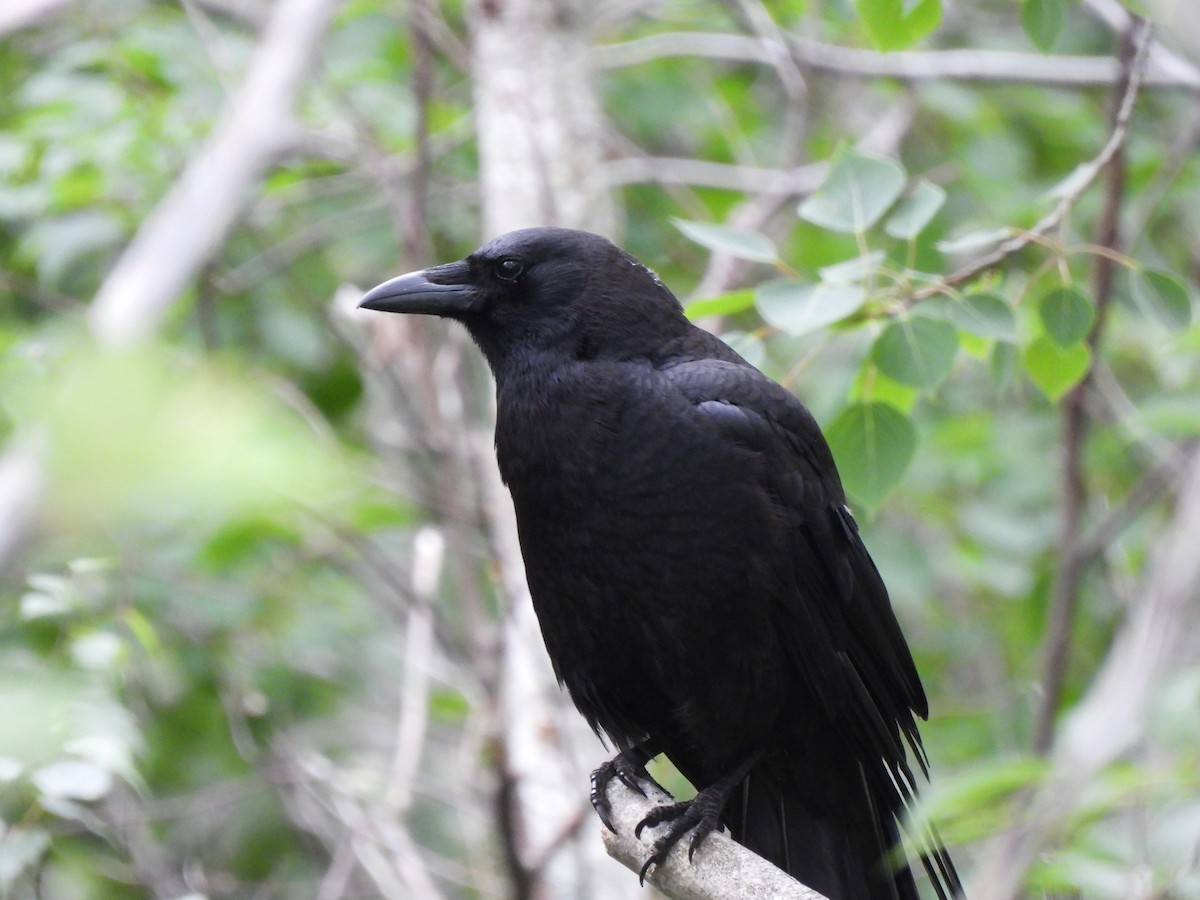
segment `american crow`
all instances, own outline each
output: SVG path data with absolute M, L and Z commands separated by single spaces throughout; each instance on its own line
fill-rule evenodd
M 912 874 L 897 853 L 898 821 L 917 789 L 907 754 L 926 767 L 914 716 L 927 717 L 927 701 L 883 584 L 849 512 L 832 456 L 814 418 L 794 396 L 684 317 L 680 303 L 651 270 L 604 238 L 572 229 L 534 228 L 502 235 L 461 260 L 395 278 L 371 290 L 359 305 L 370 309 L 436 315 L 462 322 L 485 355 L 497 383 L 496 449 L 501 472 L 513 496 L 530 590 L 555 673 L 588 723 L 621 751 L 593 775 L 593 804 L 610 828 L 606 785 L 615 777 L 636 788 L 647 760 L 663 752 L 700 791 L 694 800 L 657 809 L 640 825 L 671 823 L 655 844 L 641 874 L 690 831 L 692 850 L 721 822 L 737 840 L 835 900 L 918 897 Z M 953 865 L 934 834 L 915 835 L 932 882 L 943 898 L 960 891 Z

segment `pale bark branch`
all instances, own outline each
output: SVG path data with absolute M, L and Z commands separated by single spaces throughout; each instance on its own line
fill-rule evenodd
M 148 336 L 194 276 L 215 253 L 242 213 L 265 171 L 289 147 L 298 130 L 292 110 L 319 51 L 321 39 L 339 0 L 278 0 L 242 86 L 202 148 L 141 227 L 96 294 L 89 316 L 93 333 L 101 343 L 112 346 L 128 345 Z
M 613 236 L 619 226 L 615 196 L 601 171 L 607 128 L 595 84 L 591 31 L 598 9 L 586 0 L 509 0 L 501 4 L 478 0 L 471 7 L 473 111 L 477 131 L 483 232 L 488 237 L 520 227 L 557 224 Z M 514 899 L 579 895 L 599 900 L 619 896 L 625 886 L 590 835 L 574 840 L 589 769 L 595 762 L 597 743 L 556 683 L 547 659 L 525 581 L 511 501 L 500 480 L 490 440 L 482 438 L 472 452 L 485 504 L 485 530 L 498 565 L 505 618 L 498 642 L 496 750 L 501 788 L 497 795 L 502 841 Z
M 1062 453 L 1060 523 L 1057 569 L 1052 589 L 1041 663 L 1042 694 L 1034 725 L 1034 750 L 1042 753 L 1050 746 L 1068 670 L 1073 629 L 1087 562 L 1079 547 L 1089 491 L 1085 476 L 1083 455 L 1091 425 L 1087 402 L 1095 375 L 1091 367 L 1081 382 L 1066 395 L 1061 406 Z M 1120 246 L 1120 212 L 1125 194 L 1125 144 L 1119 142 L 1106 165 L 1104 201 L 1095 236 L 1095 245 L 1109 252 L 1095 254 L 1093 262 L 1092 299 L 1095 309 L 1095 320 L 1085 342 L 1095 359 L 1108 319 L 1115 267 L 1114 255 Z M 1134 74 L 1136 49 L 1128 32 L 1121 36 L 1122 82 L 1117 85 L 1110 109 L 1110 127 L 1114 132 L 1121 117 L 1133 109 L 1128 85 Z
M 1106 86 L 1116 84 L 1120 78 L 1120 62 L 1111 56 L 1073 56 L 974 49 L 894 52 L 888 53 L 830 44 L 789 34 L 786 49 L 798 63 L 813 69 L 851 77 L 892 78 L 908 81 L 954 80 L 1074 87 Z M 605 67 L 616 68 L 642 64 L 666 57 L 691 56 L 775 66 L 778 48 L 768 47 L 762 38 L 735 34 L 700 32 L 667 32 L 597 48 L 597 61 Z M 1145 76 L 1147 86 L 1200 90 L 1200 70 L 1155 42 Z
M 788 170 L 766 167 L 712 162 L 698 159 L 661 157 L 638 157 L 630 156 L 603 164 L 602 173 L 609 185 L 616 186 L 639 183 L 652 183 L 719 188 L 748 193 L 765 193 L 781 195 L 797 195 L 809 193 L 821 184 L 828 171 L 828 164 L 822 161 Z
M 1182 42 L 1189 47 L 1193 55 L 1192 61 L 1156 41 L 1151 47 L 1149 58 L 1150 67 L 1166 77 L 1190 82 L 1198 78 L 1195 56 L 1200 47 L 1200 30 L 1196 26 L 1200 21 L 1196 16 L 1200 10 L 1192 0 L 1167 0 L 1166 4 L 1159 0 L 1150 0 L 1148 14 L 1176 42 Z M 1083 5 L 1117 34 L 1129 33 L 1136 18 L 1120 0 L 1083 0 Z
M 662 867 L 651 867 L 645 880 L 674 900 L 763 900 L 826 900 L 825 896 L 802 884 L 763 858 L 735 842 L 725 834 L 718 832 L 708 836 L 689 863 L 687 838 L 675 846 Z M 640 839 L 633 835 L 638 823 L 654 808 L 674 802 L 669 795 L 648 782 L 641 782 L 648 796 L 640 796 L 615 779 L 607 789 L 616 834 L 599 825 L 606 851 L 633 872 L 639 872 L 649 855 L 654 840 L 666 827 L 660 826 L 644 830 Z
M 1070 177 L 1070 183 L 1062 192 L 1059 202 L 1050 212 L 1030 228 L 1002 242 L 992 251 L 979 259 L 952 273 L 938 283 L 913 293 L 913 300 L 921 300 L 942 292 L 947 287 L 952 287 L 970 280 L 1026 248 L 1061 225 L 1079 200 L 1097 179 L 1126 141 L 1133 112 L 1145 75 L 1145 64 L 1154 29 L 1147 22 L 1141 22 L 1133 38 L 1135 50 L 1128 84 L 1120 103 L 1109 138 L 1096 157 L 1080 166 Z
M 69 0 L 7 0 L 0 8 L 0 38 L 27 27 L 35 26 L 43 19 L 57 12 L 68 4 Z
M 11 440 L 0 459 L 0 573 L 4 572 L 28 538 L 40 506 L 45 475 L 43 469 L 43 436 L 27 435 Z

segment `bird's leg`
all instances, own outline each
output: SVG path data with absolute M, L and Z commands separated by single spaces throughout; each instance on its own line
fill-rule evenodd
M 763 754 L 758 751 L 731 772 L 697 793 L 691 800 L 658 807 L 646 815 L 635 829 L 635 837 L 640 837 L 642 829 L 669 822 L 670 826 L 667 832 L 652 844 L 650 855 L 640 870 L 639 879 L 642 884 L 651 865 L 657 866 L 662 864 L 671 850 L 688 832 L 692 832 L 688 850 L 689 862 L 704 839 L 718 827 L 720 815 L 735 787 L 740 784 Z
M 607 798 L 607 787 L 615 777 L 631 790 L 644 797 L 646 793 L 639 783 L 639 779 L 644 779 L 659 787 L 645 768 L 646 763 L 661 751 L 648 740 L 621 752 L 592 772 L 590 798 L 595 811 L 604 825 L 611 831 L 617 833 L 611 819 L 611 807 Z

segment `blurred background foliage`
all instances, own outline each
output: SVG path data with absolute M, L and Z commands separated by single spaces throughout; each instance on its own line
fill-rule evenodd
M 297 130 L 150 340 L 122 353 L 96 346 L 87 310 L 121 253 L 213 129 L 258 45 L 270 8 L 266 3 L 89 1 L 17 4 L 0 34 L 0 431 L 7 449 L 3 497 L 33 496 L 0 553 L 0 896 L 53 898 L 546 896 L 541 867 L 513 858 L 512 820 L 496 812 L 505 779 L 496 645 L 508 605 L 478 492 L 456 492 L 476 457 L 453 451 L 466 437 L 487 449 L 488 384 L 461 338 L 423 322 L 388 332 L 351 313 L 356 285 L 465 254 L 481 240 L 473 87 L 467 52 L 484 5 L 349 1 L 338 5 L 297 108 Z M 1200 228 L 1196 47 L 1155 44 L 1114 164 L 1076 197 L 1072 174 L 1102 151 L 1137 57 L 1118 5 L 1051 0 L 695 2 L 613 3 L 593 10 L 608 176 L 618 199 L 622 244 L 659 272 L 697 318 L 802 397 L 827 429 L 931 696 L 932 812 L 967 872 L 981 846 L 1021 815 L 1020 792 L 1040 778 L 1056 715 L 1082 697 L 1129 609 L 1170 508 L 1180 462 L 1200 432 L 1200 330 L 1193 318 Z M 1161 690 L 1138 751 L 1107 771 L 1031 874 L 1031 888 L 1097 898 L 1200 896 L 1200 672 L 1192 658 Z M 951 273 L 1033 226 L 1066 196 L 1069 214 L 1026 246 L 957 283 Z M 1013 67 L 1001 78 L 970 53 L 957 71 L 931 51 L 990 51 Z M 1089 81 L 1055 78 L 1056 65 L 1071 57 L 1108 60 Z M 795 59 L 755 59 L 734 49 L 795 37 Z M 634 877 L 618 869 L 611 887 L 578 887 L 575 896 L 636 896 Z M 682 34 L 728 37 L 726 55 L 693 52 Z M 1073 610 L 1057 651 L 1048 635 L 1063 603 Z M 874 50 L 912 50 L 920 76 L 895 75 L 906 57 Z M 1046 694 L 1052 656 L 1062 662 L 1062 684 Z M 447 406 L 444 367 L 464 390 Z

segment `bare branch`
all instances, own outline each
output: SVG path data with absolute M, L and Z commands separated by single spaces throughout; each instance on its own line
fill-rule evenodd
M 1096 157 L 1079 167 L 1071 176 L 1070 183 L 1055 208 L 1029 229 L 1003 242 L 990 253 L 949 275 L 939 283 L 913 293 L 913 300 L 920 300 L 942 292 L 945 287 L 951 287 L 970 280 L 1024 249 L 1061 225 L 1080 198 L 1095 181 L 1124 144 L 1129 132 L 1129 125 L 1145 73 L 1145 64 L 1153 32 L 1152 26 L 1143 21 L 1138 27 L 1133 40 L 1135 49 L 1128 84 L 1119 106 L 1109 138 Z
M 1120 61 L 1108 56 L 1048 56 L 1043 54 L 985 50 L 910 51 L 886 53 L 829 44 L 790 34 L 786 48 L 796 62 L 810 68 L 853 77 L 888 77 L 909 81 L 950 80 L 1080 87 L 1112 85 L 1120 80 Z M 761 37 L 705 32 L 669 32 L 597 48 L 597 61 L 605 67 L 614 68 L 643 64 L 663 57 L 694 56 L 740 63 L 776 64 L 776 49 L 767 47 Z M 1200 90 L 1200 70 L 1155 42 L 1144 80 L 1150 86 Z
M 13 32 L 38 24 L 39 20 L 59 11 L 63 7 L 67 5 L 68 0 L 8 0 L 0 9 L 0 38 Z
M 1035 722 L 1034 748 L 1044 753 L 1050 746 L 1068 668 L 1071 635 L 1087 560 L 1079 548 L 1088 493 L 1083 457 L 1090 422 L 1086 401 L 1091 390 L 1092 376 L 1091 369 L 1067 396 L 1061 406 L 1062 435 L 1062 480 L 1058 563 L 1047 620 L 1047 632 L 1042 653 L 1042 695 Z M 1096 246 L 1115 252 L 1120 242 L 1119 215 L 1125 192 L 1125 156 L 1122 143 L 1117 143 L 1105 168 L 1104 207 L 1097 227 Z M 1087 345 L 1094 355 L 1103 334 L 1112 295 L 1112 282 L 1115 265 L 1112 253 L 1100 253 L 1094 256 L 1092 293 L 1096 311 L 1095 321 L 1087 337 Z M 1124 83 L 1118 85 L 1110 113 L 1113 132 L 1132 107 L 1128 89 L 1137 63 L 1131 36 L 1127 32 L 1120 41 Z
M 1120 504 L 1116 506 L 1084 536 L 1078 540 L 1077 554 L 1085 561 L 1089 561 L 1103 554 L 1138 515 L 1177 484 L 1180 473 L 1179 463 L 1172 456 L 1158 461 L 1142 474 Z
M 246 28 L 257 31 L 262 29 L 268 20 L 270 13 L 270 4 L 265 0 L 189 0 L 189 2 L 201 7 L 209 14 L 222 18 Z
M 1151 0 L 1149 14 L 1174 38 L 1189 42 L 1194 52 L 1197 48 L 1196 40 L 1200 32 L 1195 26 L 1197 9 L 1194 4 L 1173 1 L 1167 5 Z M 1193 62 L 1155 41 L 1150 50 L 1149 63 L 1151 70 L 1163 73 L 1165 77 L 1191 81 L 1197 77 L 1198 68 Z M 1083 0 L 1083 5 L 1118 34 L 1130 32 L 1136 18 L 1120 0 Z M 1184 18 L 1189 16 L 1191 20 L 1185 24 Z
M 736 843 L 723 832 L 710 834 L 689 863 L 686 841 L 680 842 L 671 852 L 663 866 L 651 868 L 645 879 L 674 900 L 736 900 L 740 898 L 771 898 L 779 900 L 826 900 L 825 896 L 807 887 L 750 850 Z M 637 825 L 654 808 L 673 802 L 672 798 L 653 784 L 642 782 L 648 796 L 640 796 L 616 779 L 607 788 L 616 834 L 602 828 L 602 837 L 608 854 L 634 872 L 640 872 L 655 837 L 664 826 L 644 830 L 642 840 L 633 835 Z
M 440 531 L 432 526 L 425 526 L 418 531 L 413 541 L 412 590 L 415 602 L 409 612 L 405 637 L 404 670 L 397 727 L 397 734 L 385 798 L 388 809 L 395 817 L 408 813 L 429 723 L 429 687 L 430 661 L 434 640 L 433 602 L 443 566 L 445 541 Z
M 291 114 L 301 87 L 309 74 L 337 0 L 279 0 L 243 84 L 206 143 L 139 230 L 99 290 L 90 310 L 90 325 L 99 342 L 117 347 L 147 337 L 189 282 L 215 252 L 234 225 L 264 172 L 290 146 L 297 129 Z
M 602 174 L 611 186 L 640 183 L 677 184 L 728 189 L 748 193 L 766 193 L 780 195 L 798 195 L 808 193 L 820 185 L 828 170 L 827 164 L 823 162 L 801 166 L 789 171 L 773 168 L 711 162 L 697 159 L 630 156 L 606 163 L 602 166 Z
M 12 439 L 0 459 L 0 573 L 4 572 L 28 537 L 40 506 L 44 480 L 42 439 L 35 435 Z

